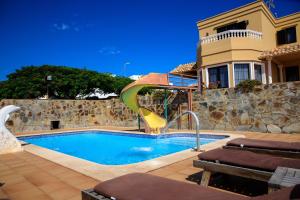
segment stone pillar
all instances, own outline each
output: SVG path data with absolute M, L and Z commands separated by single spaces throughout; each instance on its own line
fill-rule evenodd
M 250 64 L 250 79 L 253 80 L 255 79 L 255 75 L 254 64 L 256 63 L 252 62 Z
M 268 84 L 272 84 L 272 65 L 271 58 L 269 58 L 267 59 L 268 71 Z

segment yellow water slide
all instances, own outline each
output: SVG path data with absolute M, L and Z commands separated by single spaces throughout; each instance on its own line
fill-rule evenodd
M 122 90 L 121 95 L 121 100 L 131 109 L 135 112 L 139 113 L 141 117 L 142 117 L 145 123 L 145 126 L 146 132 L 155 133 L 160 133 L 160 129 L 165 127 L 167 123 L 167 121 L 163 118 L 159 116 L 159 115 L 148 109 L 140 106 L 138 101 L 137 94 L 142 88 L 147 87 L 158 87 L 167 86 L 169 85 L 168 80 L 167 74 L 160 74 L 152 73 L 142 77 L 136 81 L 128 85 Z

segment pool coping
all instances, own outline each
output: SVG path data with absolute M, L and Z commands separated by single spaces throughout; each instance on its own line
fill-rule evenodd
M 31 144 L 27 144 L 23 146 L 24 150 L 28 152 L 41 157 L 58 164 L 98 180 L 104 181 L 123 175 L 130 173 L 137 172 L 145 173 L 168 165 L 197 156 L 200 152 L 194 151 L 190 149 L 148 160 L 136 163 L 123 165 L 105 165 L 86 160 L 72 156 L 52 150 L 35 145 Z M 227 136 L 229 137 L 207 144 L 201 145 L 201 150 L 206 151 L 220 147 L 226 144 L 227 141 L 237 138 L 244 137 L 244 135 L 225 133 L 220 131 L 220 133 L 210 132 L 200 132 L 201 135 L 218 135 Z M 90 131 L 98 131 L 111 132 L 131 134 L 139 134 L 144 135 L 146 134 L 141 132 L 135 131 L 125 131 L 115 130 L 101 129 L 95 128 L 97 129 L 79 130 L 78 131 L 74 130 L 52 132 L 40 134 L 36 133 L 34 134 L 20 135 L 17 137 L 27 137 L 41 135 L 50 135 L 54 134 L 75 132 Z M 172 132 L 166 134 L 182 134 L 184 133 L 193 134 L 192 132 L 182 131 L 178 131 Z

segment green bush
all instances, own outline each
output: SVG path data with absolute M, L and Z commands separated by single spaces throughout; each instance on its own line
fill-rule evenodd
M 256 80 L 243 80 L 245 81 L 241 81 L 236 87 L 236 89 L 240 91 L 245 93 L 248 92 L 252 92 L 256 85 L 257 86 L 263 84 L 260 81 Z
M 167 90 L 166 91 L 161 89 L 156 90 L 152 91 L 152 94 L 154 99 L 161 99 L 161 100 L 165 98 L 165 94 L 167 97 L 171 95 L 172 93 L 171 91 Z

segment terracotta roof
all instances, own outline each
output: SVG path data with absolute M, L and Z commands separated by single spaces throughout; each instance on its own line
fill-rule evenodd
M 196 62 L 190 62 L 192 63 L 181 64 L 172 70 L 170 73 L 177 74 L 188 72 L 193 71 L 195 71 L 197 67 Z
M 273 57 L 278 56 L 289 54 L 297 52 L 300 52 L 300 44 L 295 44 L 297 45 L 290 45 L 282 47 L 279 47 L 274 49 L 270 51 L 264 51 L 259 58 L 260 59 L 265 59 L 269 57 Z

